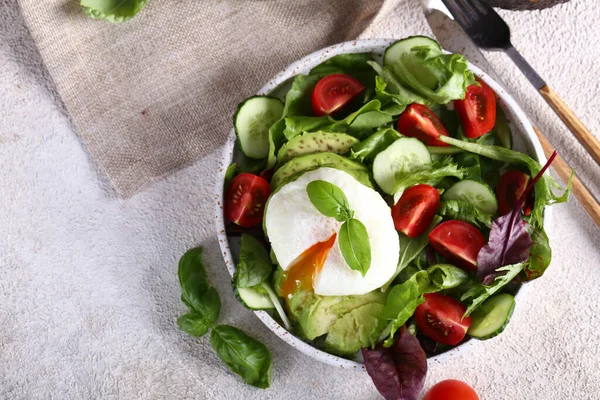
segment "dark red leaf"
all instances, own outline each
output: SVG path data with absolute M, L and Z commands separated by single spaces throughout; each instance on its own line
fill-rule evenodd
M 364 364 L 376 387 L 382 396 L 387 400 L 417 400 L 424 385 L 427 369 L 427 363 L 426 356 L 417 339 L 406 328 L 402 328 L 396 335 L 394 344 L 388 348 L 379 345 L 374 349 L 362 349 Z

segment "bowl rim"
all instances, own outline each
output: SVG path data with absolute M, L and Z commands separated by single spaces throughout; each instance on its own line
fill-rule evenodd
M 316 51 L 294 62 L 278 73 L 259 90 L 255 95 L 267 95 L 279 85 L 295 75 L 308 72 L 311 68 L 332 57 L 339 54 L 380 52 L 399 39 L 381 38 L 342 42 Z M 533 126 L 522 109 L 509 93 L 497 82 L 483 71 L 469 62 L 469 69 L 473 72 L 494 90 L 504 107 L 509 109 L 513 117 L 510 122 L 516 126 L 516 130 L 530 149 L 529 153 L 541 163 L 545 163 L 546 159 L 541 145 L 534 131 Z M 225 228 L 225 223 L 223 214 L 225 173 L 233 158 L 236 136 L 235 131 L 232 127 L 225 143 L 217 172 L 215 188 L 215 217 L 218 240 L 222 255 L 229 273 L 232 277 L 236 268 L 230 248 Z M 284 341 L 301 352 L 321 362 L 346 369 L 365 370 L 364 364 L 327 353 L 303 341 L 287 330 L 265 311 L 255 310 L 254 314 L 274 333 Z M 481 342 L 471 338 L 466 342 L 446 352 L 428 358 L 428 362 L 435 362 L 442 363 L 448 358 L 463 354 Z M 550 208 L 545 207 L 543 223 L 545 230 L 549 231 Z M 523 284 L 514 299 L 522 299 L 528 285 Z

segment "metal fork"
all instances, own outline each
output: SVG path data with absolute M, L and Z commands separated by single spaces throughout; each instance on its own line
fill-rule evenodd
M 498 15 L 494 9 L 478 0 L 441 0 L 461 27 L 470 37 L 476 45 L 484 49 L 504 51 L 508 55 L 555 112 L 595 161 L 600 165 L 600 144 L 597 139 L 558 95 L 540 76 L 514 47 L 510 40 L 510 29 L 504 20 Z

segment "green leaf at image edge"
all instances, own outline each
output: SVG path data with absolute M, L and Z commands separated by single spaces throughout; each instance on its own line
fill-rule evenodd
M 236 286 L 242 288 L 249 288 L 260 284 L 266 280 L 273 271 L 273 267 L 269 253 L 257 239 L 250 235 L 246 234 L 242 234 L 239 258 L 234 279 Z
M 341 189 L 335 185 L 329 182 L 321 180 L 317 180 L 309 183 L 306 188 L 306 191 L 310 201 L 320 213 L 328 217 L 332 217 L 339 221 L 345 221 L 350 218 L 352 218 L 352 214 L 347 198 Z
M 358 219 L 350 218 L 341 227 L 339 232 L 338 243 L 342 254 L 345 260 L 351 269 L 359 271 L 364 277 L 370 267 L 371 259 L 371 249 L 368 234 L 364 225 Z
M 148 0 L 81 0 L 81 5 L 85 14 L 89 17 L 95 19 L 103 20 L 114 23 L 119 23 L 127 21 L 132 18 L 146 6 Z
M 219 357 L 230 369 L 241 377 L 247 383 L 253 386 L 264 389 L 270 387 L 270 382 L 272 367 L 272 355 L 266 346 L 262 343 L 254 339 L 235 327 L 224 325 L 218 325 L 213 328 L 210 337 L 210 342 L 213 348 Z

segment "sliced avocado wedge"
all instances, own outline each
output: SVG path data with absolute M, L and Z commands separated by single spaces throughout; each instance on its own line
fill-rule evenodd
M 294 157 L 301 155 L 324 152 L 330 152 L 338 154 L 344 154 L 348 152 L 350 148 L 359 142 L 359 140 L 347 134 L 341 133 L 320 131 L 316 132 L 308 132 L 293 138 L 282 146 L 277 155 L 277 164 L 276 169 L 290 160 Z

